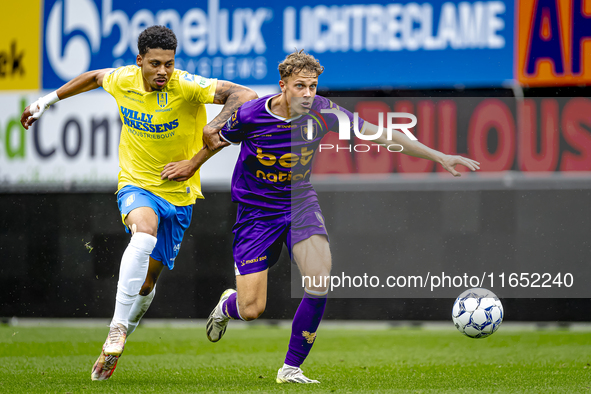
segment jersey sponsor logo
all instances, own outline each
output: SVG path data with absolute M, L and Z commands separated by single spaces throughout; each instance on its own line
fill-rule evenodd
M 127 132 L 135 136 L 142 138 L 148 138 L 153 140 L 160 139 L 165 139 L 171 137 L 175 135 L 175 131 L 171 131 L 167 133 L 157 133 L 138 131 L 135 129 L 131 128 L 127 128 Z
M 131 194 L 126 200 L 125 206 L 128 207 L 135 201 L 135 193 L 133 194 Z
M 202 77 L 199 77 L 198 84 L 200 87 L 204 88 L 209 87 L 212 81 L 211 79 Z
M 168 93 L 166 92 L 158 92 L 157 95 L 157 103 L 161 108 L 165 108 L 168 103 Z
M 304 180 L 310 173 L 309 169 L 303 173 L 293 173 L 292 171 L 286 172 L 281 171 L 277 172 L 272 172 L 266 173 L 261 170 L 256 170 L 256 176 L 257 178 L 266 180 L 273 183 L 278 183 L 289 182 L 293 181 L 296 182 Z
M 182 76 L 184 80 L 190 82 L 194 82 L 194 75 L 192 74 L 187 73 L 183 73 L 183 76 Z
M 312 157 L 313 159 L 314 150 L 307 147 L 302 147 L 299 155 L 291 152 L 283 154 L 279 158 L 273 154 L 263 152 L 261 148 L 257 148 L 257 158 L 262 165 L 269 167 L 273 166 L 276 164 L 283 168 L 290 169 L 300 164 L 304 167 L 311 163 Z M 299 181 L 306 179 L 310 173 L 309 169 L 304 172 L 300 171 L 292 172 L 291 170 L 285 171 L 271 171 L 267 173 L 262 170 L 257 170 L 255 174 L 257 178 L 266 180 L 275 183 L 279 182 L 282 183 L 284 182 Z
M 300 155 L 293 153 L 286 153 L 278 158 L 273 154 L 263 152 L 261 148 L 257 148 L 257 158 L 262 165 L 267 166 L 272 166 L 278 163 L 282 167 L 287 168 L 291 168 L 295 166 L 299 163 L 305 166 L 309 164 L 312 158 L 314 153 L 313 149 L 310 150 L 306 147 L 302 147 L 300 151 Z
M 166 123 L 156 124 L 152 123 L 153 115 L 132 110 L 121 106 L 121 112 L 124 118 L 124 124 L 130 128 L 142 131 L 146 131 L 152 133 L 162 133 L 176 129 L 179 125 L 178 118 Z

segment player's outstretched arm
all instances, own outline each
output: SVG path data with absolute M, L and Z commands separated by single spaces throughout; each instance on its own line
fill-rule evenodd
M 40 118 L 49 107 L 56 102 L 81 93 L 95 89 L 102 86 L 104 76 L 113 71 L 113 69 L 101 69 L 87 72 L 71 80 L 57 90 L 43 97 L 26 107 L 21 117 L 21 123 L 25 129 L 28 129 L 36 120 Z
M 392 139 L 388 140 L 384 134 L 374 141 L 380 145 L 387 146 L 393 144 L 401 145 L 403 149 L 401 153 L 434 161 L 442 165 L 442 167 L 456 177 L 461 176 L 460 172 L 456 171 L 455 166 L 462 165 L 473 171 L 480 170 L 480 163 L 471 159 L 456 155 L 448 155 L 428 147 L 418 141 L 411 140 L 406 134 L 396 130 L 392 130 Z M 378 126 L 366 122 L 366 134 L 375 134 L 378 130 Z
M 233 113 L 245 102 L 258 98 L 258 95 L 251 89 L 228 81 L 218 80 L 214 100 L 214 104 L 224 104 L 222 111 L 210 122 L 203 129 L 203 135 L 204 143 L 212 150 L 218 149 L 223 143 L 220 138 L 218 133 Z
M 231 144 L 227 142 L 223 141 L 219 148 L 213 151 L 211 150 L 205 144 L 203 147 L 192 159 L 169 163 L 166 165 L 161 173 L 161 179 L 180 182 L 190 179 L 203 164 L 210 158 L 227 146 Z

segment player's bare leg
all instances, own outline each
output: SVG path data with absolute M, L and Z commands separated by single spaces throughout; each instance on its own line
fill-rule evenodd
M 318 381 L 307 378 L 303 373 L 300 367 L 308 355 L 316 338 L 316 333 L 326 307 L 327 284 L 324 278 L 330 275 L 331 265 L 331 256 L 328 241 L 324 235 L 312 235 L 311 237 L 294 245 L 293 250 L 293 255 L 301 274 L 311 280 L 306 282 L 305 294 L 293 320 L 290 342 L 284 365 L 279 371 L 276 379 L 277 383 L 319 383 Z
M 236 276 L 237 292 L 237 298 L 240 316 L 241 316 L 243 320 L 249 321 L 257 319 L 264 311 L 266 307 L 267 293 L 268 269 L 267 270 L 251 274 Z
M 209 316 L 206 327 L 206 331 L 208 339 L 213 342 L 219 341 L 224 334 L 230 319 L 247 321 L 256 319 L 262 314 L 266 306 L 267 288 L 267 280 L 268 269 L 252 274 L 236 276 L 237 287 L 237 291 L 228 288 L 222 295 L 219 302 Z
M 133 210 L 128 214 L 125 220 L 126 225 L 132 230 L 131 240 L 122 257 L 116 299 L 115 311 L 110 327 L 109 334 L 103 346 L 101 354 L 92 368 L 91 380 L 106 380 L 111 376 L 124 349 L 127 333 L 130 313 L 142 287 L 146 280 L 149 269 L 149 257 L 156 244 L 156 237 L 158 225 L 158 217 L 152 209 L 147 207 L 141 207 Z

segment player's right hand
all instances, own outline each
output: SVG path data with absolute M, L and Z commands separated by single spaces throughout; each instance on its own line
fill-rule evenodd
M 38 100 L 26 107 L 21 117 L 21 123 L 25 129 L 29 130 L 28 129 L 35 121 L 41 117 L 47 108 L 49 108 L 50 104 L 44 102 L 43 98 L 39 98 Z
M 203 129 L 203 141 L 206 146 L 212 151 L 214 151 L 222 147 L 227 146 L 221 139 L 219 134 L 219 130 L 206 124 Z

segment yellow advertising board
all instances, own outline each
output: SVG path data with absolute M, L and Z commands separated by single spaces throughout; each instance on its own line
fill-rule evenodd
M 0 34 L 0 90 L 18 90 L 39 89 L 40 73 L 40 45 L 41 41 L 40 30 L 40 15 L 41 0 L 21 0 L 17 1 L 7 1 L 3 3 L 0 21 L 2 28 L 2 34 Z

